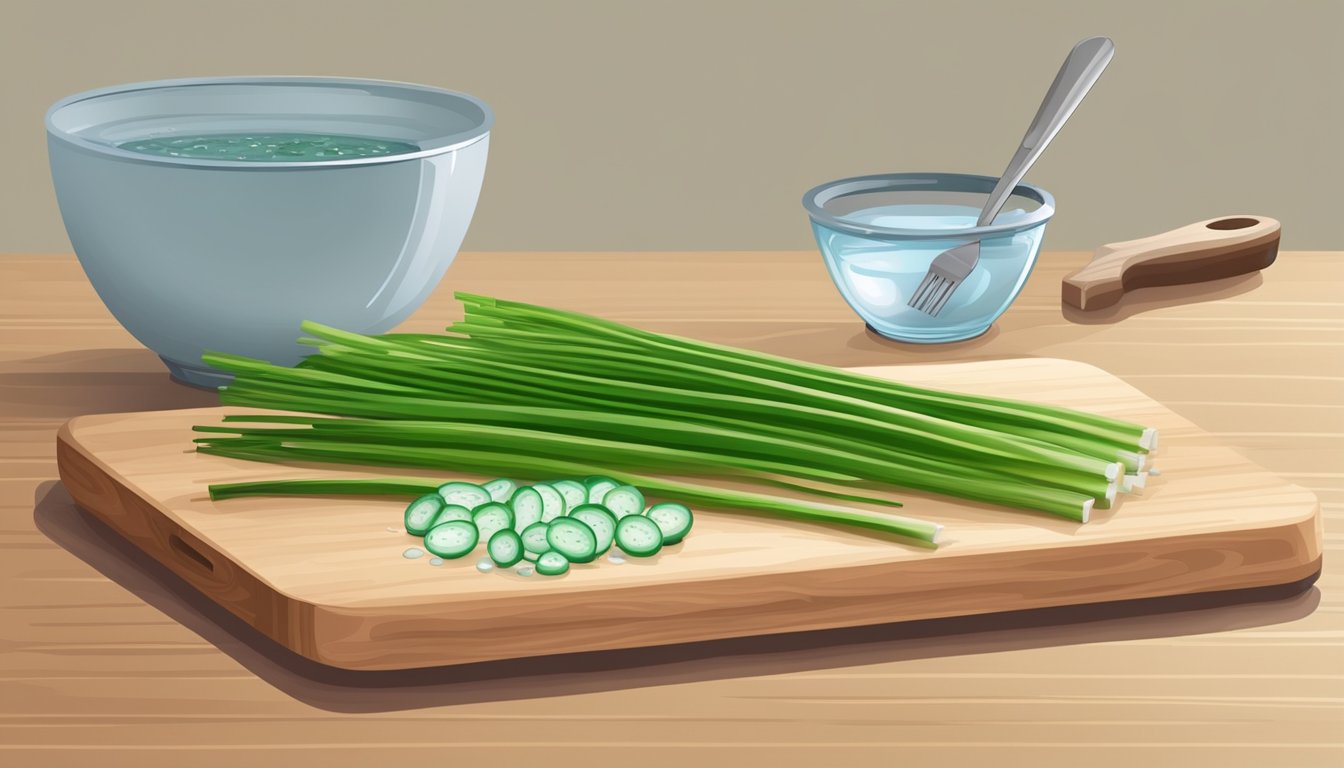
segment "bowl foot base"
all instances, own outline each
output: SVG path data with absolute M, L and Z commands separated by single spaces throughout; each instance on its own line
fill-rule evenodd
M 927 345 L 957 343 L 972 340 L 984 335 L 993 327 L 992 323 L 981 329 L 974 330 L 966 334 L 952 338 L 915 338 L 898 336 L 886 333 L 865 322 L 865 327 L 867 331 L 884 339 L 903 343 Z
M 178 382 L 192 386 L 206 389 L 215 390 L 221 386 L 226 385 L 232 381 L 233 376 L 201 365 L 188 365 L 161 357 L 162 361 L 168 369 L 171 377 Z

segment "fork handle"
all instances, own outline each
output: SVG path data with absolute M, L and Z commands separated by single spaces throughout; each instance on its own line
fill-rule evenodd
M 1101 309 L 1116 304 L 1126 291 L 1144 287 L 1196 283 L 1254 272 L 1269 266 L 1276 258 L 1280 237 L 1280 222 L 1265 216 L 1237 215 L 1202 221 L 1149 237 L 1102 246 L 1087 265 L 1064 278 L 1062 286 L 1062 302 L 1083 310 Z
M 981 227 L 990 225 L 1027 172 L 1078 106 L 1114 56 L 1115 46 L 1110 39 L 1103 37 L 1092 37 L 1079 42 L 1070 52 L 1057 74 L 1013 157 L 986 201 L 976 224 Z

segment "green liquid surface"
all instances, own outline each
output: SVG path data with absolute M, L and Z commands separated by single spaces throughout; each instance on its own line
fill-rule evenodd
M 119 148 L 150 155 L 202 159 L 259 162 L 310 162 L 386 156 L 418 151 L 419 147 L 413 144 L 389 140 L 353 136 L 295 133 L 232 133 L 186 136 L 163 136 L 120 143 Z

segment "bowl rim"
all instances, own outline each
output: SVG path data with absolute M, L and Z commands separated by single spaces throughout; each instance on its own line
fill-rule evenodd
M 484 101 L 467 93 L 402 81 L 332 76 L 226 76 L 179 78 L 134 82 L 88 90 L 67 96 L 52 104 L 45 114 L 44 123 L 49 137 L 96 153 L 141 163 L 185 167 L 254 171 L 335 168 L 386 164 L 420 159 L 453 152 L 485 139 L 493 127 L 494 113 Z M 116 94 L 185 86 L 226 84 L 245 85 L 317 85 L 384 86 L 455 98 L 469 103 L 482 111 L 483 118 L 471 128 L 423 143 L 419 151 L 398 154 L 336 160 L 321 160 L 266 162 L 173 157 L 135 152 L 84 138 L 57 128 L 53 121 L 56 114 L 63 109 L 77 103 Z
M 941 172 L 898 172 L 849 177 L 827 182 L 814 187 L 804 194 L 802 202 L 812 221 L 830 229 L 869 238 L 893 240 L 922 239 L 977 239 L 986 235 L 1025 231 L 1048 221 L 1054 214 L 1054 197 L 1044 189 L 1024 182 L 1017 185 L 1011 193 L 1037 201 L 1041 206 L 1025 216 L 1006 223 L 952 230 L 945 229 L 933 230 L 884 227 L 864 224 L 840 217 L 825 210 L 824 205 L 834 198 L 853 193 L 927 187 L 941 191 L 982 192 L 987 196 L 999 179 L 991 176 Z

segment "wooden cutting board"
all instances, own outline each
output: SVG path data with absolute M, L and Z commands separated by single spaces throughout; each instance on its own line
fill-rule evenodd
M 364 670 L 423 667 L 538 655 L 640 646 L 1283 584 L 1308 578 L 1320 569 L 1322 531 L 1318 502 L 1311 492 L 1266 473 L 1130 386 L 1095 367 L 1053 358 L 859 369 L 867 373 L 921 385 L 1059 404 L 1139 421 L 1162 430 L 1155 475 L 1141 497 L 1128 497 L 1084 526 L 1048 516 L 908 493 L 904 513 L 946 524 L 937 551 L 814 525 L 700 511 L 688 540 L 650 560 L 577 566 L 559 579 L 475 570 L 476 555 L 437 566 L 401 554 L 419 541 L 401 530 L 402 503 L 392 500 L 341 498 L 254 498 L 211 503 L 205 490 L 210 483 L 299 476 L 369 476 L 371 472 L 272 466 L 193 453 L 190 428 L 239 409 L 220 408 L 83 416 L 62 427 L 57 446 L 61 479 L 75 500 L 209 597 L 297 653 L 327 665 Z

